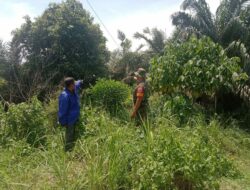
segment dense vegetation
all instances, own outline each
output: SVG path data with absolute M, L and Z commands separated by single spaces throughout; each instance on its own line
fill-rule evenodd
M 1 178 L 0 185 L 1 189 L 102 189 L 172 189 L 176 187 L 183 189 L 187 188 L 194 189 L 216 189 L 224 181 L 239 189 L 243 189 L 249 186 L 249 172 L 246 167 L 249 161 L 250 146 L 249 135 L 236 128 L 238 124 L 228 120 L 229 125 L 221 123 L 219 118 L 211 118 L 207 122 L 200 108 L 190 108 L 195 114 L 189 117 L 188 121 L 180 125 L 179 120 L 182 115 L 175 114 L 179 107 L 179 114 L 186 103 L 175 99 L 175 107 L 167 102 L 163 105 L 151 99 L 152 114 L 149 122 L 142 127 L 143 130 L 135 128 L 133 124 L 113 117 L 98 108 L 92 108 L 89 103 L 84 104 L 78 129 L 79 137 L 74 151 L 68 154 L 64 154 L 63 143 L 64 129 L 60 127 L 54 128 L 48 127 L 44 133 L 36 133 L 36 138 L 30 138 L 32 130 L 26 127 L 31 125 L 40 127 L 48 124 L 48 117 L 43 117 L 45 109 L 41 109 L 36 99 L 22 105 L 11 105 L 12 113 L 20 113 L 14 116 L 1 111 L 1 126 L 7 130 L 13 130 L 11 134 L 1 131 Z M 14 124 L 19 122 L 18 129 L 10 129 L 9 120 Z M 46 136 L 46 144 L 37 144 L 37 139 L 44 139 Z M 31 124 L 29 125 L 29 115 L 34 115 Z M 56 112 L 56 104 L 48 107 Z M 30 114 L 26 115 L 22 107 L 29 107 L 26 111 Z M 41 116 L 36 119 L 36 113 Z M 26 123 L 23 118 L 27 119 Z M 157 112 L 162 114 L 154 114 Z
M 163 56 L 154 58 L 152 62 L 151 72 L 152 86 L 156 88 L 155 90 L 165 93 L 180 92 L 189 94 L 193 97 L 199 97 L 203 94 L 208 95 L 214 95 L 221 89 L 228 90 L 232 90 L 242 83 L 240 82 L 248 79 L 247 74 L 243 72 L 239 65 L 239 57 L 228 58 L 225 52 L 221 46 L 213 42 L 208 38 L 203 38 L 199 39 L 192 37 L 186 42 L 180 44 L 178 43 L 172 43 L 166 46 L 166 51 Z
M 14 31 L 12 42 L 5 44 L 0 40 L 0 189 L 89 189 L 94 190 L 115 189 L 137 189 L 143 190 L 170 189 L 187 190 L 219 189 L 226 190 L 230 189 L 247 190 L 250 186 L 250 151 L 248 86 L 249 82 L 249 45 L 250 33 L 249 0 L 222 0 L 215 16 L 211 13 L 205 0 L 184 0 L 181 12 L 173 13 L 172 20 L 176 28 L 172 36 L 167 39 L 161 30 L 145 28 L 142 32 L 136 32 L 134 37 L 146 42 L 133 51 L 132 42 L 122 31 L 118 31 L 119 49 L 109 52 L 106 47 L 106 41 L 99 26 L 94 23 L 94 19 L 83 7 L 81 3 L 75 0 L 66 0 L 65 2 L 49 5 L 42 15 L 33 21 L 28 16 L 20 28 Z M 81 95 L 81 115 L 77 127 L 77 141 L 74 150 L 69 153 L 64 153 L 64 128 L 57 124 L 58 94 L 62 89 L 60 83 L 63 78 L 68 75 L 84 80 L 84 89 Z M 148 81 L 150 88 L 148 119 L 137 129 L 134 122 L 128 117 L 132 107 L 131 87 L 119 81 L 140 67 L 144 67 L 149 73 Z M 228 111 L 225 106 L 225 101 L 227 105 L 238 104 Z M 216 105 L 221 104 L 220 113 Z
M 92 100 L 94 104 L 101 106 L 110 113 L 115 114 L 120 111 L 124 111 L 123 109 L 127 100 L 129 96 L 130 90 L 128 86 L 124 84 L 117 81 L 111 80 L 99 80 L 96 84 L 96 85 L 91 88 L 90 91 L 91 100 Z

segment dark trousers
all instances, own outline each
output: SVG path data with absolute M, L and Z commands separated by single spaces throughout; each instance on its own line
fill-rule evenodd
M 65 137 L 65 151 L 72 151 L 74 147 L 75 141 L 75 128 L 76 124 L 72 125 L 68 125 L 66 126 Z

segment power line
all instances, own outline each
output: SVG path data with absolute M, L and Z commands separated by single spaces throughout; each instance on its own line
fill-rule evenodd
M 105 25 L 104 23 L 95 10 L 91 4 L 89 0 L 86 0 L 86 1 L 91 9 L 93 11 L 97 18 L 100 22 L 106 31 L 113 41 L 119 48 L 120 46 L 119 45 L 113 36 Z

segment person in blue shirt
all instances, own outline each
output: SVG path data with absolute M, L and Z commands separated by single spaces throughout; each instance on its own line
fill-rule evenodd
M 59 97 L 59 107 L 58 116 L 59 122 L 61 125 L 66 127 L 65 138 L 65 151 L 70 151 L 73 149 L 75 137 L 75 126 L 79 118 L 80 114 L 80 107 L 79 90 L 81 89 L 82 81 L 79 81 L 81 80 L 75 82 L 74 78 L 70 77 L 69 77 L 64 80 L 65 89 L 62 92 Z

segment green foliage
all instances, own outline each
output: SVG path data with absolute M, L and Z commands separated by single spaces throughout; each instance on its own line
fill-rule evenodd
M 247 27 L 244 22 L 246 19 L 246 17 L 240 18 L 240 16 L 244 13 L 247 6 L 243 5 L 248 3 L 246 1 L 230 0 L 222 0 L 217 10 L 215 15 L 212 14 L 206 1 L 204 0 L 184 0 L 181 7 L 182 11 L 174 13 L 172 16 L 172 23 L 184 32 L 187 33 L 194 33 L 198 35 L 205 35 L 209 37 L 216 42 L 220 43 L 223 47 L 227 47 L 231 42 L 239 40 L 246 43 L 247 35 L 249 35 L 247 32 Z
M 223 129 L 218 121 L 214 121 L 207 125 L 203 120 L 199 120 L 191 127 L 177 128 L 166 118 L 165 122 L 158 125 L 148 126 L 146 132 L 134 127 L 131 122 L 123 126 L 120 121 L 112 118 L 106 113 L 98 109 L 85 106 L 81 116 L 86 118 L 85 132 L 84 136 L 77 141 L 75 149 L 70 154 L 64 153 L 63 146 L 63 140 L 64 130 L 57 128 L 54 134 L 47 133 L 47 149 L 43 150 L 33 148 L 23 140 L 17 141 L 11 141 L 11 146 L 0 148 L 1 152 L 0 163 L 0 169 L 2 177 L 0 181 L 0 189 L 19 189 L 23 187 L 31 187 L 37 189 L 92 189 L 96 190 L 113 189 L 174 189 L 179 187 L 180 190 L 187 189 L 187 185 L 192 186 L 192 189 L 216 189 L 221 178 L 231 179 L 230 176 L 235 176 L 237 171 L 232 165 L 230 160 L 225 158 L 227 150 L 224 147 L 230 139 L 230 147 L 239 145 L 238 139 L 242 138 L 246 139 L 249 135 L 244 133 L 245 137 L 235 130 L 230 133 Z
M 9 55 L 8 49 L 6 44 L 4 44 L 0 39 L 0 96 L 3 98 L 9 97 L 9 90 L 8 92 L 9 87 L 7 83 L 7 80 L 10 78 L 9 73 L 10 65 L 9 60 L 10 58 L 8 57 Z
M 97 82 L 95 86 L 93 86 L 90 92 L 91 94 L 92 100 L 97 104 L 104 107 L 107 110 L 111 113 L 114 114 L 121 109 L 122 109 L 129 97 L 130 90 L 128 86 L 120 82 L 112 80 L 108 80 L 102 79 Z
M 181 41 L 187 39 L 187 36 L 194 34 L 200 37 L 204 35 L 210 37 L 214 42 L 218 43 L 224 47 L 222 48 L 227 48 L 230 44 L 239 41 L 243 43 L 249 50 L 249 36 L 250 38 L 248 19 L 247 13 L 249 8 L 249 0 L 238 1 L 240 0 L 222 0 L 217 10 L 215 15 L 212 14 L 206 1 L 204 0 L 184 0 L 181 7 L 182 11 L 177 12 L 172 15 L 172 21 L 173 25 L 177 26 L 178 37 L 174 36 L 175 40 L 179 40 L 178 38 L 181 38 Z M 240 56 L 242 64 L 246 68 L 250 62 L 244 58 L 245 55 L 241 56 L 238 52 L 242 50 L 236 47 L 233 52 L 229 52 L 228 56 Z
M 44 109 L 41 104 L 38 100 L 34 98 L 31 102 L 17 104 L 17 105 L 11 104 L 8 111 L 4 116 L 5 119 L 3 128 L 0 130 L 4 130 L 4 132 L 5 138 L 9 139 L 13 138 L 16 140 L 20 140 L 24 139 L 30 144 L 33 146 L 37 147 L 41 145 L 45 145 L 46 141 L 46 133 L 48 125 L 46 114 L 45 115 Z
M 188 128 L 178 129 L 168 121 L 159 125 L 154 129 L 149 126 L 145 133 L 130 126 L 121 126 L 120 122 L 110 118 L 108 115 L 101 111 L 87 107 L 85 107 L 84 114 L 87 119 L 85 137 L 79 141 L 72 155 L 77 163 L 84 164 L 79 168 L 80 176 L 76 184 L 78 188 L 89 189 L 117 189 L 121 188 L 128 189 L 173 189 L 179 187 L 184 183 L 192 184 L 193 189 L 202 189 L 202 187 L 208 187 L 211 189 L 218 186 L 219 180 L 224 177 L 236 176 L 237 172 L 228 159 L 226 159 L 217 142 L 213 137 L 219 130 L 218 126 L 212 128 L 212 130 L 208 130 L 210 126 L 204 126 L 202 121 L 198 121 L 194 127 Z M 187 186 L 183 186 L 179 189 L 185 189 Z M 69 171 L 74 169 L 69 166 Z M 67 184 L 70 183 L 67 179 Z
M 176 97 L 170 98 L 164 103 L 163 112 L 170 111 L 170 113 L 179 119 L 180 124 L 182 124 L 188 122 L 190 118 L 196 116 L 201 113 L 202 109 L 198 105 L 194 105 L 192 101 L 188 97 L 180 95 L 177 95 Z
M 224 88 L 229 90 L 233 89 L 234 85 L 247 79 L 249 77 L 243 72 L 238 64 L 238 58 L 228 58 L 220 45 L 214 43 L 208 38 L 197 39 L 193 37 L 188 41 L 182 44 L 172 43 L 167 46 L 164 56 L 152 59 L 151 75 L 152 85 L 156 91 L 159 91 L 164 93 L 169 92 L 184 92 L 195 97 L 199 96 L 203 94 L 210 95 L 216 93 L 219 89 Z
M 249 49 L 250 47 L 250 6 L 247 6 L 241 13 L 240 17 L 241 19 L 244 23 L 247 28 L 246 35 L 245 33 L 246 39 L 244 41 L 245 46 Z
M 217 180 L 224 176 L 234 176 L 235 172 L 230 162 L 224 157 L 219 148 L 204 135 L 201 133 L 207 129 L 197 126 L 193 130 L 187 129 L 183 131 L 172 128 L 160 128 L 152 137 L 151 145 L 152 149 L 146 154 L 138 154 L 138 156 L 133 163 L 134 167 L 134 179 L 138 179 L 134 182 L 139 189 L 175 189 L 173 188 L 182 189 L 217 189 L 219 186 Z
M 8 53 L 6 45 L 0 40 L 0 79 L 1 77 L 4 78 L 6 77 L 6 73 L 5 73 L 7 70 L 8 66 L 7 62 L 8 64 Z
M 150 54 L 147 52 L 139 52 L 140 48 L 138 50 L 134 51 L 131 50 L 132 42 L 126 36 L 122 31 L 118 31 L 118 38 L 121 42 L 120 44 L 121 50 L 119 49 L 114 50 L 111 54 L 110 59 L 108 65 L 108 67 L 111 77 L 117 80 L 120 80 L 126 77 L 131 73 L 136 71 L 137 69 L 141 67 L 145 69 L 148 69 L 150 60 Z
M 207 113 L 207 109 L 205 112 L 205 110 L 202 106 L 198 104 L 193 102 L 190 98 L 181 94 L 174 94 L 171 96 L 155 95 L 150 97 L 150 116 L 155 119 L 151 119 L 154 121 L 155 125 L 160 125 L 165 122 L 167 121 L 173 123 L 171 124 L 177 127 L 181 127 L 185 126 L 190 123 L 196 123 L 197 120 L 204 119 L 204 113 Z
M 131 73 L 136 71 L 137 69 L 141 67 L 147 69 L 148 69 L 150 60 L 150 56 L 146 53 L 142 52 L 130 52 L 122 53 L 118 50 L 116 50 L 111 53 L 111 55 L 110 60 L 108 64 L 108 66 L 111 77 L 117 80 L 120 80 L 126 77 Z
M 135 38 L 141 40 L 141 39 L 145 41 L 148 47 L 147 53 L 153 55 L 151 56 L 158 55 L 162 55 L 162 53 L 163 53 L 166 41 L 166 37 L 164 31 L 160 30 L 156 28 L 148 29 L 150 28 L 145 28 L 143 31 L 143 33 L 136 32 L 134 35 Z M 142 48 L 145 45 L 141 45 Z
M 51 99 L 47 105 L 46 103 L 45 109 L 46 115 L 48 119 L 49 125 L 50 127 L 54 128 L 58 126 L 58 99 Z
M 0 87 L 1 91 L 5 90 L 3 88 L 7 86 L 5 85 L 7 85 L 5 80 L 1 78 L 0 79 Z
M 28 17 L 25 18 L 25 23 L 18 29 L 13 32 L 13 38 L 11 44 L 12 55 L 16 65 L 20 65 L 14 72 L 18 73 L 14 86 L 16 82 L 22 90 L 23 96 L 30 98 L 42 90 L 48 93 L 49 90 L 60 83 L 63 77 L 67 76 L 71 76 L 77 79 L 83 79 L 94 75 L 98 77 L 103 77 L 106 73 L 106 63 L 108 60 L 109 54 L 106 48 L 106 40 L 101 30 L 99 25 L 94 23 L 94 20 L 90 13 L 85 10 L 80 2 L 76 0 L 67 0 L 60 3 L 51 3 L 41 16 L 37 17 L 34 22 Z

